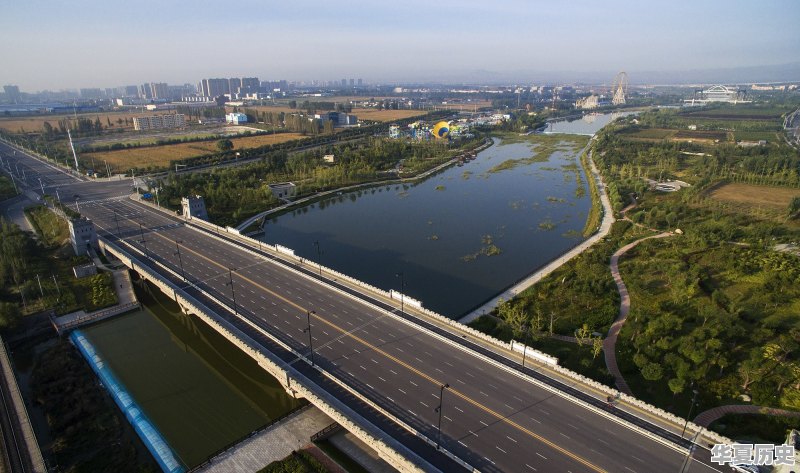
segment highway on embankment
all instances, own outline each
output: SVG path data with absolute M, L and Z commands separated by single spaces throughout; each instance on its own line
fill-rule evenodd
M 708 464 L 708 451 L 700 448 L 688 466 L 681 471 L 687 453 L 640 433 L 602 409 L 585 407 L 571 396 L 548 387 L 461 344 L 403 319 L 362 298 L 334 289 L 331 282 L 313 276 L 313 266 L 304 271 L 288 267 L 265 256 L 256 256 L 240 247 L 164 213 L 124 197 L 130 192 L 130 183 L 63 183 L 49 180 L 60 187 L 62 199 L 79 194 L 80 212 L 95 221 L 100 236 L 134 254 L 155 268 L 161 264 L 186 277 L 186 290 L 202 289 L 235 310 L 239 318 L 246 318 L 305 357 L 294 364 L 306 373 L 315 371 L 310 367 L 309 320 L 314 363 L 414 429 L 435 440 L 439 415 L 436 410 L 442 393 L 441 446 L 480 471 L 695 472 L 724 471 Z M 385 417 L 364 414 L 392 436 L 443 471 L 457 465 Z M 31 172 L 45 164 L 25 161 Z M 325 384 L 325 376 L 318 375 L 310 379 Z M 9 155 L 7 146 L 0 144 L 0 154 Z

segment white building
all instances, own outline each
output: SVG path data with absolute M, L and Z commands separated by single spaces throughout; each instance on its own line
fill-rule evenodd
M 185 126 L 185 116 L 182 114 L 168 114 L 164 115 L 158 115 L 146 117 L 134 117 L 133 120 L 135 130 L 145 130 L 169 128 L 179 128 Z
M 248 122 L 246 114 L 242 113 L 230 113 L 226 115 L 226 122 L 232 124 L 237 125 Z

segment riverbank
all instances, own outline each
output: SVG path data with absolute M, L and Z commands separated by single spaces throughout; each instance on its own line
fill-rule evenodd
M 591 178 L 598 192 L 600 202 L 602 206 L 602 219 L 596 233 L 586 240 L 516 284 L 491 299 L 476 309 L 457 320 L 463 324 L 467 324 L 490 312 L 502 302 L 510 300 L 548 275 L 576 256 L 582 253 L 608 234 L 614 221 L 613 211 L 600 174 L 591 156 L 592 139 L 583 151 L 587 156 L 591 171 Z
M 437 166 L 414 176 L 403 178 L 386 180 L 374 181 L 347 186 L 317 193 L 297 200 L 272 209 L 267 210 L 250 217 L 235 227 L 239 231 L 244 232 L 255 223 L 259 220 L 264 219 L 308 205 L 331 196 L 343 193 L 367 189 L 377 186 L 401 184 L 415 182 L 423 180 L 434 174 L 450 167 L 464 160 L 467 156 L 476 154 L 486 149 L 494 144 L 494 140 L 490 136 L 479 146 L 470 150 L 466 150 L 460 154 Z

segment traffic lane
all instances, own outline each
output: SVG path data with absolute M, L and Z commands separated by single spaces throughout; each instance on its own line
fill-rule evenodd
M 422 401 L 416 400 L 422 395 L 416 394 L 408 394 L 410 390 L 415 390 L 419 387 L 428 384 L 420 380 L 406 379 L 399 382 L 404 385 L 407 385 L 409 391 L 405 391 L 398 387 L 396 396 L 402 398 L 405 402 L 401 403 L 402 408 L 398 414 L 403 417 L 413 426 L 427 432 L 428 436 L 432 436 L 430 430 L 433 426 L 431 413 L 427 413 L 426 418 L 422 421 L 418 421 L 414 418 L 420 416 L 417 412 L 421 408 L 416 404 L 418 403 L 422 406 L 430 406 L 432 401 Z M 339 366 L 337 371 L 346 373 L 345 379 L 349 378 L 352 383 L 356 385 L 363 385 L 363 380 L 353 372 L 358 369 L 365 373 L 367 370 L 363 364 L 359 364 L 357 355 L 367 353 L 371 351 L 366 347 L 353 349 L 352 347 L 347 346 L 344 353 L 336 354 L 340 359 L 349 359 L 353 362 L 351 366 L 343 367 Z M 289 325 L 288 332 L 295 342 L 293 345 L 302 345 L 298 339 L 304 333 L 301 327 L 306 325 L 302 317 L 298 315 L 292 317 L 286 307 L 279 307 L 279 309 L 272 314 L 278 316 L 280 320 Z M 169 248 L 165 247 L 163 243 L 153 243 L 147 250 L 156 253 L 161 253 L 165 258 L 169 256 Z M 213 280 L 222 279 L 223 272 L 217 272 L 210 280 L 204 282 L 212 284 L 214 292 L 220 292 L 222 288 L 219 283 L 213 284 Z M 484 422 L 479 421 L 469 426 L 465 426 L 464 430 L 470 430 L 474 432 L 488 424 Z M 482 463 L 491 462 L 496 463 L 496 461 L 489 456 L 485 456 Z M 406 374 L 404 370 L 398 368 L 398 372 L 388 367 L 389 372 Z M 370 362 L 374 364 L 379 363 L 375 358 L 371 358 Z M 550 456 L 556 458 L 558 452 L 553 452 Z M 314 337 L 319 344 L 323 341 L 318 337 Z M 573 466 L 576 471 L 581 471 L 576 464 Z M 280 323 L 275 323 L 280 328 L 285 330 Z M 324 308 L 318 315 L 324 316 Z M 363 329 L 358 329 L 359 334 L 366 331 Z M 494 450 L 500 451 L 503 449 L 497 449 L 495 444 Z M 336 365 L 332 364 L 332 368 L 336 369 Z M 506 446 L 506 451 L 512 447 Z M 338 342 L 344 344 L 340 338 Z M 323 330 L 322 335 L 327 334 Z M 489 468 L 487 464 L 483 468 Z M 285 312 L 281 315 L 280 310 Z M 429 394 L 433 397 L 433 392 Z M 244 306 L 247 304 L 240 304 Z
M 367 362 L 360 363 L 351 359 L 344 355 L 344 358 L 352 362 L 349 367 L 340 367 L 348 377 L 355 381 L 359 381 L 359 377 L 354 373 L 359 373 L 363 375 L 366 370 L 365 365 Z M 306 325 L 304 318 L 298 315 L 295 317 L 295 321 L 301 325 L 299 326 L 292 327 L 288 319 L 288 315 L 281 321 L 290 326 L 289 331 L 293 328 L 297 330 L 295 333 L 295 338 L 299 337 L 301 333 L 304 333 L 301 327 Z M 417 414 L 415 410 L 418 407 L 414 401 L 409 403 L 405 403 L 404 407 L 408 410 L 407 414 L 411 414 L 412 417 L 407 419 L 410 424 L 416 428 L 420 428 L 420 425 L 414 425 L 416 420 Z M 404 389 L 405 386 L 396 388 L 399 393 L 404 398 L 409 395 Z M 414 386 L 423 383 L 428 384 L 423 381 L 417 380 L 418 381 L 408 380 L 408 383 Z M 488 417 L 485 421 L 481 421 L 483 425 L 490 425 L 486 422 L 494 422 L 494 418 Z M 356 334 L 368 333 L 367 329 L 362 328 L 356 330 Z M 323 308 L 316 314 L 321 317 L 326 315 Z M 291 309 L 287 307 L 283 307 L 282 310 L 288 314 L 291 313 Z M 411 331 L 407 334 L 412 337 L 415 333 L 415 331 L 409 327 L 407 327 Z M 222 290 L 222 287 L 218 286 L 213 289 L 218 292 Z M 487 396 L 485 392 L 478 390 L 482 395 Z M 371 357 L 370 361 L 376 363 L 375 359 Z M 402 352 L 403 351 L 400 347 L 396 347 L 396 349 Z M 243 306 L 247 305 L 241 302 L 237 302 Z M 421 396 L 411 396 L 411 398 L 418 398 Z M 351 321 L 347 321 L 348 325 L 352 325 Z M 423 361 L 418 358 L 414 357 L 418 361 Z M 424 406 L 425 402 L 424 401 L 420 403 Z M 425 425 L 421 430 L 425 431 Z M 557 452 L 552 455 L 554 456 L 559 453 Z M 362 353 L 357 350 L 357 354 Z M 421 397 L 426 397 L 423 393 Z M 317 339 L 318 344 L 321 340 Z M 238 285 L 247 285 L 243 283 Z M 405 343 L 410 344 L 407 340 Z M 414 349 L 413 345 L 410 346 Z M 509 435 L 507 438 L 511 438 Z M 480 426 L 474 427 L 479 428 Z M 216 274 L 221 275 L 221 273 Z
M 482 394 L 484 395 L 486 394 L 481 391 L 478 391 Z M 217 288 L 218 291 L 220 288 Z M 570 406 L 573 407 L 574 409 L 574 406 Z M 412 411 L 413 413 L 413 408 Z M 407 341 L 406 343 L 408 343 Z M 507 407 L 507 404 L 506 405 Z
M 26 170 L 35 173 L 44 179 L 47 179 L 49 183 L 62 183 L 75 182 L 76 178 L 64 173 L 50 164 L 44 163 L 39 160 L 19 151 L 14 152 L 15 150 L 3 144 L 0 152 L 5 160 L 13 161 L 21 167 L 25 166 Z

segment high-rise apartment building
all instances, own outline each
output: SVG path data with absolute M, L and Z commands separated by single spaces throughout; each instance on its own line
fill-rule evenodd
M 230 86 L 229 79 L 203 79 L 199 85 L 199 89 L 202 95 L 208 97 L 218 97 L 218 96 L 230 93 Z
M 7 99 L 12 102 L 16 102 L 20 98 L 20 94 L 19 87 L 15 85 L 4 85 L 3 87 L 6 98 Z
M 168 85 L 165 83 L 150 83 L 150 92 L 151 98 L 156 99 L 169 99 Z

